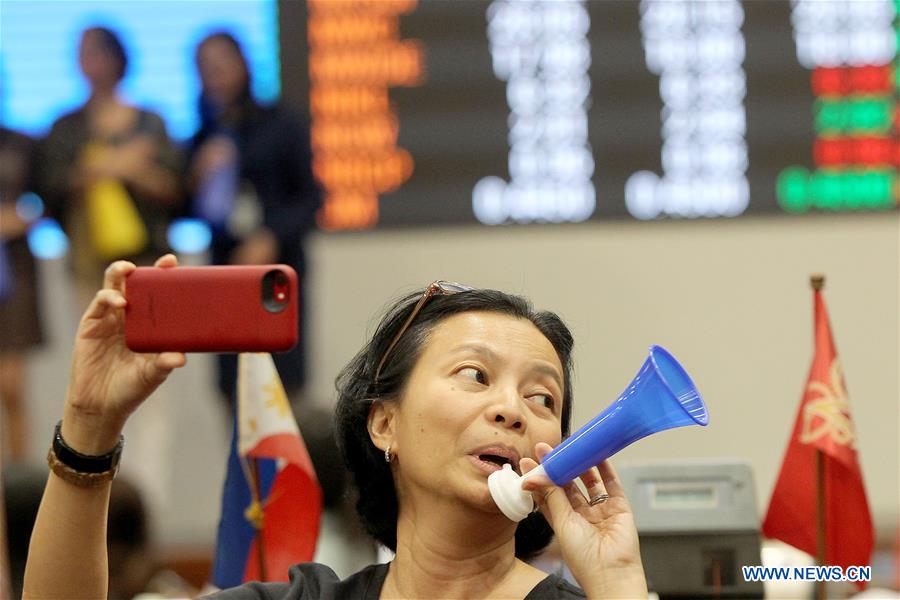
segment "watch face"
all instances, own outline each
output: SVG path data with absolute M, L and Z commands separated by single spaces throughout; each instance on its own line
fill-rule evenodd
M 107 454 L 96 456 L 81 454 L 67 445 L 61 434 L 61 421 L 56 427 L 52 451 L 58 461 L 67 467 L 77 472 L 93 474 L 103 473 L 117 469 L 120 459 L 124 442 L 122 435 L 114 448 Z

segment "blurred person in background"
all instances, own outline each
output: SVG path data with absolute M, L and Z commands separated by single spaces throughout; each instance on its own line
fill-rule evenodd
M 113 257 L 126 257 L 138 263 L 152 262 L 152 258 L 166 248 L 166 229 L 170 218 L 183 196 L 179 178 L 180 156 L 167 134 L 164 122 L 157 114 L 129 104 L 121 97 L 118 88 L 127 71 L 128 57 L 121 39 L 114 31 L 104 27 L 90 27 L 82 33 L 78 53 L 80 69 L 90 88 L 89 98 L 82 106 L 58 119 L 42 144 L 41 184 L 50 213 L 59 219 L 70 239 L 71 263 L 75 276 L 80 311 L 88 302 L 96 285 L 101 281 L 104 267 Z M 96 224 L 90 201 L 101 183 L 113 182 L 113 191 L 122 190 L 116 199 L 133 207 L 146 240 L 118 253 L 115 248 L 98 251 Z M 105 233 L 125 226 L 120 220 L 114 228 L 107 227 Z M 110 189 L 108 185 L 103 193 L 108 198 Z
M 314 226 L 316 213 L 321 204 L 321 194 L 312 172 L 312 157 L 308 128 L 300 118 L 282 106 L 262 106 L 252 97 L 251 75 L 244 52 L 234 36 L 224 31 L 206 36 L 198 45 L 195 57 L 202 88 L 199 100 L 200 129 L 191 140 L 186 181 L 194 196 L 194 214 L 208 222 L 213 230 L 212 262 L 219 265 L 286 264 L 295 269 L 300 279 L 300 342 L 292 351 L 273 355 L 279 373 L 289 397 L 295 400 L 305 381 L 305 310 L 303 278 L 306 268 L 303 239 Z M 236 380 L 236 355 L 219 355 L 218 384 L 223 396 L 231 402 Z
M 186 597 L 196 592 L 176 574 L 163 568 L 153 548 L 150 521 L 145 504 L 137 487 L 120 475 L 111 487 L 108 523 L 106 535 L 109 555 L 109 587 L 107 596 L 110 600 L 129 599 L 143 593 L 153 593 L 165 597 Z M 7 527 L 7 539 L 1 542 L 8 545 L 8 551 L 13 598 L 20 598 L 29 544 L 47 477 L 46 468 L 34 465 L 19 464 L 4 466 L 2 478 L 3 497 Z
M 12 598 L 20 598 L 22 594 L 22 587 L 29 543 L 46 481 L 46 470 L 38 465 L 20 463 L 20 464 L 4 464 L 2 475 L 3 503 L 5 511 L 6 537 L 2 542 L 7 545 L 12 593 Z
M 27 418 L 25 402 L 26 354 L 28 350 L 40 344 L 42 340 L 42 330 L 39 312 L 36 265 L 27 243 L 28 220 L 16 207 L 23 194 L 34 189 L 34 174 L 35 144 L 29 137 L 0 127 L 0 245 L 0 342 L 0 421 L 3 446 L 12 462 L 25 460 L 27 456 Z

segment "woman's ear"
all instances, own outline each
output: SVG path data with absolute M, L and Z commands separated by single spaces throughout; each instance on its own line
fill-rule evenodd
M 378 448 L 383 451 L 390 447 L 394 452 L 397 448 L 397 442 L 395 438 L 395 433 L 397 413 L 397 406 L 395 401 L 391 401 L 375 400 L 369 410 L 367 424 L 368 433 L 374 445 Z

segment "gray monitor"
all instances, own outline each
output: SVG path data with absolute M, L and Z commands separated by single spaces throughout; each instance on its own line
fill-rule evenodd
M 618 468 L 619 475 L 634 512 L 640 539 L 642 560 L 650 588 L 663 600 L 669 598 L 763 598 L 763 585 L 758 582 L 744 582 L 741 566 L 761 565 L 759 524 L 751 468 L 744 462 L 735 459 L 621 464 Z

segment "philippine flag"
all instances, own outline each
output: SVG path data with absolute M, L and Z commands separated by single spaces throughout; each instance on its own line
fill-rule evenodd
M 271 356 L 265 353 L 255 354 L 244 353 L 239 356 L 237 413 L 223 496 L 222 509 L 212 581 L 219 588 L 233 587 L 247 581 L 288 581 L 288 568 L 296 563 L 310 561 L 314 554 L 319 528 L 321 509 L 321 492 L 311 462 Z

